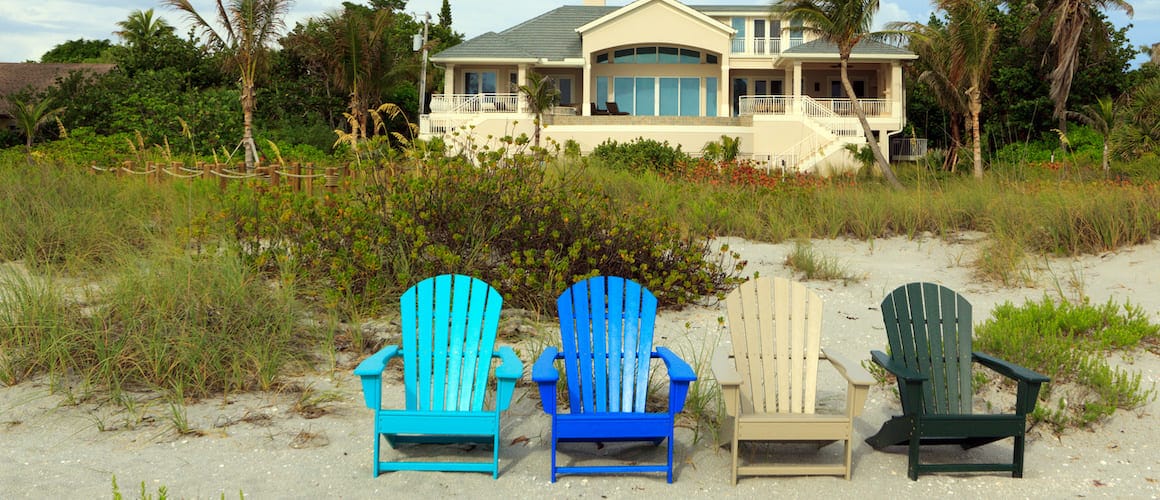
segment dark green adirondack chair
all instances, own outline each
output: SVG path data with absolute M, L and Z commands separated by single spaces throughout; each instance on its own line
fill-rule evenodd
M 881 309 L 887 333 L 890 356 L 878 350 L 870 352 L 873 360 L 897 378 L 903 414 L 886 421 L 877 434 L 865 440 L 877 450 L 896 445 L 908 445 L 908 477 L 915 481 L 920 473 L 939 472 L 1011 472 L 1013 477 L 1022 477 L 1025 441 L 1026 415 L 1034 409 L 1041 384 L 1050 381 L 1047 377 L 1027 369 L 972 350 L 972 319 L 970 302 L 950 289 L 933 283 L 912 283 L 895 289 L 883 302 Z M 972 414 L 971 366 L 974 361 L 1018 383 L 1014 414 Z M 1015 438 L 1012 463 L 979 463 L 923 464 L 920 460 L 920 445 L 955 444 L 967 449 L 1008 438 Z

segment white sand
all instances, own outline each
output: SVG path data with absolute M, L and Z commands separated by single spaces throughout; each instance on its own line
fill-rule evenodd
M 1060 436 L 1035 428 L 1026 452 L 1025 478 L 1017 480 L 1001 474 L 938 474 L 907 480 L 905 451 L 877 452 L 861 441 L 898 410 L 891 388 L 874 387 L 856 427 L 853 480 L 827 477 L 743 478 L 736 488 L 729 483 L 729 449 L 710 446 L 707 438 L 694 445 L 692 431 L 678 428 L 676 482 L 668 486 L 661 475 L 609 476 L 562 476 L 556 484 L 548 483 L 548 418 L 538 409 L 538 398 L 525 386 L 518 389 L 514 406 L 505 416 L 500 479 L 477 473 L 400 472 L 371 477 L 371 411 L 363 406 L 358 381 L 346 367 L 299 381 L 317 392 L 336 391 L 342 399 L 325 405 L 329 413 L 312 420 L 292 411 L 295 394 L 256 394 L 206 401 L 187 408 L 189 426 L 205 436 L 177 436 L 164 400 L 142 401 L 134 413 L 92 400 L 74 405 L 39 381 L 0 389 L 0 498 L 108 498 L 113 474 L 127 497 L 135 498 L 141 481 L 151 493 L 165 485 L 173 498 L 237 497 L 239 491 L 256 498 L 439 498 L 453 496 L 477 498 L 622 498 L 626 497 L 801 498 L 931 498 L 936 497 L 1053 498 L 1076 497 L 1157 498 L 1160 494 L 1160 431 L 1156 401 L 1131 412 L 1121 411 L 1095 430 L 1070 432 Z M 906 282 L 924 280 L 945 284 L 965 295 L 974 305 L 976 324 L 988 317 L 995 304 L 1062 293 L 1073 298 L 1081 292 L 1096 302 L 1131 300 L 1155 318 L 1160 310 L 1160 243 L 1077 259 L 1039 260 L 1040 269 L 1026 272 L 1036 285 L 1012 289 L 974 280 L 970 266 L 977 244 L 894 238 L 869 242 L 840 240 L 815 242 L 816 249 L 865 278 L 859 283 L 809 282 L 826 303 L 823 346 L 855 359 L 866 359 L 870 349 L 882 349 L 885 340 L 877 307 L 885 293 Z M 690 360 L 697 352 L 707 356 L 719 338 L 721 309 L 715 305 L 661 314 L 658 330 L 661 340 Z M 793 276 L 781 263 L 792 244 L 775 245 L 726 240 L 750 262 L 746 274 Z M 605 455 L 632 460 L 663 457 L 661 450 L 645 446 L 609 446 L 602 450 L 574 445 L 559 460 L 593 459 Z M 963 452 L 947 447 L 935 447 L 932 456 L 997 462 L 1010 456 L 1010 440 Z M 1148 387 L 1160 379 L 1160 357 L 1140 351 L 1127 357 L 1114 356 L 1117 365 L 1140 371 Z M 840 384 L 830 383 L 822 400 L 844 401 Z M 456 451 L 452 453 L 489 456 L 489 450 Z M 821 451 L 836 457 L 838 445 Z M 794 449 L 796 457 L 813 451 Z

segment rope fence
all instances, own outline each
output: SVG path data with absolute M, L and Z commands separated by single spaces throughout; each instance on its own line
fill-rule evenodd
M 193 169 L 180 162 L 173 162 L 168 166 L 162 163 L 147 163 L 144 170 L 135 169 L 136 161 L 125 161 L 118 167 L 105 168 L 92 164 L 90 170 L 94 174 L 111 174 L 118 177 L 135 176 L 145 177 L 149 183 L 161 183 L 168 179 L 218 179 L 220 189 L 225 190 L 231 181 L 261 181 L 277 188 L 286 182 L 294 192 L 303 191 L 314 195 L 318 189 L 333 193 L 343 186 L 349 186 L 348 181 L 352 172 L 349 166 L 320 168 L 311 163 L 305 164 L 294 162 L 284 165 L 272 165 L 259 167 L 247 172 L 244 165 L 239 163 L 233 169 L 225 165 L 200 162 Z

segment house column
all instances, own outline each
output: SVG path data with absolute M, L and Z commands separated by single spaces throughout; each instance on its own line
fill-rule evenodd
M 517 65 L 517 85 L 521 87 L 527 85 L 527 75 L 528 65 L 522 63 Z M 518 95 L 521 94 L 517 88 L 517 112 L 522 113 L 526 112 L 526 106 L 525 99 Z
M 794 98 L 791 100 L 789 109 L 786 113 L 793 114 L 796 110 L 796 103 L 802 94 L 802 61 L 794 61 L 792 69 L 792 83 L 793 87 L 792 94 Z
M 454 83 L 456 79 L 455 66 L 454 64 L 449 63 L 445 65 L 444 88 L 443 94 L 444 93 L 446 99 L 450 99 L 452 94 L 454 94 Z
M 723 62 L 721 66 L 721 75 L 718 86 L 717 99 L 718 116 L 733 116 L 733 111 L 731 107 L 732 99 L 732 87 L 730 77 L 730 67 L 727 62 Z
M 902 66 L 900 62 L 896 61 L 891 64 L 890 91 L 889 98 L 890 96 L 891 116 L 899 118 L 904 117 L 904 112 L 902 108 L 904 91 L 903 82 Z
M 591 116 L 591 107 L 588 103 L 594 102 L 592 99 L 592 89 L 594 86 L 594 82 L 591 75 L 592 70 L 591 66 L 590 57 L 586 55 L 583 69 L 582 80 L 582 89 L 583 100 L 580 107 L 581 115 L 586 116 Z

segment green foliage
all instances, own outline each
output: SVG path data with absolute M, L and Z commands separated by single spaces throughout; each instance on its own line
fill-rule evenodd
M 139 262 L 98 292 L 90 290 L 78 300 L 59 282 L 12 274 L 3 277 L 4 300 L 0 301 L 0 347 L 7 354 L 0 369 L 7 385 L 44 372 L 65 383 L 80 383 L 82 387 L 119 391 L 147 388 L 199 399 L 216 393 L 270 388 L 283 368 L 301 358 L 306 350 L 302 343 L 310 337 L 297 328 L 297 306 L 288 287 L 273 288 L 230 253 L 210 258 L 195 258 L 183 255 Z
M 40 59 L 40 63 L 113 63 L 112 56 L 114 45 L 108 40 L 87 40 L 81 38 L 76 40 L 70 40 L 56 45 L 51 49 L 43 54 Z
M 110 177 L 93 177 L 76 168 L 57 169 L 43 164 L 32 167 L 17 168 L 10 165 L 0 165 L 0 261 L 23 259 L 29 267 L 98 271 L 118 264 L 118 259 L 149 249 L 157 238 L 166 238 L 173 229 L 173 199 L 141 183 L 131 183 Z
M 701 152 L 701 157 L 707 161 L 714 162 L 731 162 L 735 161 L 740 151 L 740 138 L 722 135 L 719 141 L 711 141 L 705 144 Z
M 237 199 L 228 211 L 249 258 L 261 268 L 282 273 L 296 272 L 328 293 L 334 302 L 359 307 L 379 302 L 427 276 L 448 272 L 469 273 L 499 286 L 508 305 L 543 310 L 572 282 L 597 274 L 624 276 L 637 280 L 652 290 L 664 306 L 681 306 L 728 288 L 734 281 L 737 269 L 726 265 L 727 252 L 714 253 L 705 237 L 688 236 L 656 218 L 644 207 L 624 209 L 573 178 L 553 178 L 530 157 L 518 155 L 503 159 L 503 168 L 492 159 L 479 168 L 460 161 L 432 161 L 407 169 L 393 164 L 385 167 L 395 170 L 367 172 L 382 181 L 320 199 L 264 188 L 236 193 Z
M 816 251 L 808 241 L 798 241 L 791 252 L 787 255 L 784 262 L 786 266 L 801 273 L 803 278 L 807 280 L 829 280 L 840 281 L 844 284 L 860 281 L 860 277 L 853 274 L 834 257 L 823 255 Z
M 1040 302 L 1029 301 L 1019 307 L 1006 303 L 997 306 L 989 319 L 975 329 L 975 348 L 1047 375 L 1053 379 L 1040 398 L 1049 401 L 1054 392 L 1062 393 L 1054 404 L 1042 405 L 1031 418 L 1049 423 L 1057 429 L 1073 426 L 1088 426 L 1112 414 L 1115 410 L 1136 408 L 1155 397 L 1154 388 L 1143 387 L 1140 374 L 1108 365 L 1107 357 L 1109 352 L 1132 350 L 1144 343 L 1155 344 L 1160 338 L 1160 325 L 1153 323 L 1141 309 L 1128 304 L 1120 306 L 1110 300 L 1102 305 L 1074 304 L 1064 300 L 1057 303 L 1046 297 Z M 1059 389 L 1066 384 L 1076 387 Z
M 1160 76 L 1156 76 L 1134 87 L 1128 94 L 1118 111 L 1121 121 L 1112 131 L 1109 141 L 1111 145 L 1111 155 L 1119 160 L 1131 161 L 1147 155 L 1160 155 L 1160 128 L 1155 124 L 1160 123 Z
M 685 164 L 691 161 L 689 156 L 681 151 L 680 146 L 672 147 L 667 141 L 661 142 L 641 137 L 631 142 L 621 144 L 614 140 L 609 139 L 594 148 L 589 157 L 599 160 L 610 167 L 636 172 L 651 171 L 664 173 L 669 172 L 677 172 L 685 168 Z

